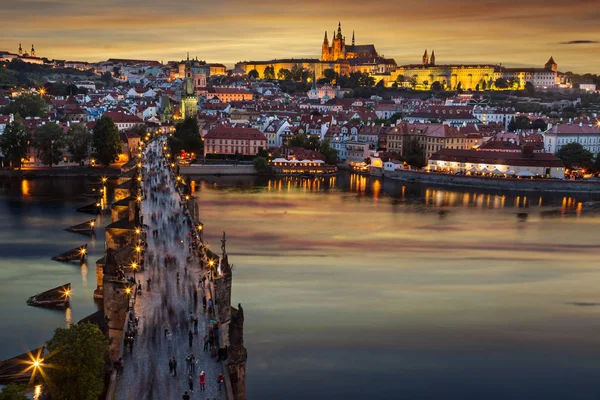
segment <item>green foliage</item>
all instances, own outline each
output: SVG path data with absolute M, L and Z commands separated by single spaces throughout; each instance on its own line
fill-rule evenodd
M 528 94 L 531 95 L 535 94 L 535 90 L 534 86 L 531 82 L 527 81 L 525 85 L 525 89 Z
M 113 162 L 121 152 L 123 144 L 120 138 L 119 131 L 111 118 L 103 115 L 96 123 L 93 130 L 92 143 L 97 158 L 103 165 L 108 166 Z
M 292 74 L 290 70 L 283 68 L 282 68 L 278 71 L 277 75 L 277 79 L 282 80 L 288 81 L 292 80 Z
M 332 165 L 336 165 L 338 162 L 338 152 L 337 150 L 332 148 L 329 140 L 326 140 L 322 141 L 319 148 L 319 152 L 324 155 L 326 159 L 326 163 Z
M 296 133 L 289 141 L 289 143 L 288 143 L 290 147 L 303 147 L 305 142 L 307 138 L 306 134 L 298 133 Z
M 62 157 L 62 149 L 65 144 L 65 137 L 63 128 L 55 123 L 47 123 L 37 128 L 33 136 L 32 145 L 37 151 L 37 157 L 46 165 L 51 166 L 59 163 Z
M 438 92 L 443 90 L 443 88 L 440 82 L 438 81 L 436 81 L 432 83 L 431 88 L 432 91 Z
M 509 86 L 507 81 L 506 80 L 506 79 L 500 77 L 496 79 L 494 83 L 495 88 L 500 89 L 507 89 Z
M 543 132 L 547 130 L 547 123 L 542 119 L 536 119 L 536 120 L 532 122 L 529 128 L 532 129 L 536 130 L 540 130 Z
M 293 80 L 297 82 L 302 81 L 303 69 L 304 68 L 299 67 L 298 64 L 294 64 L 294 65 L 291 70 L 292 78 Z
M 79 92 L 79 90 L 75 84 L 67 84 L 60 82 L 56 82 L 52 83 L 46 83 L 44 86 L 47 94 L 55 96 L 62 96 L 77 95 Z M 81 88 L 84 89 L 86 88 Z
M 47 115 L 47 105 L 42 97 L 35 93 L 23 93 L 12 102 L 3 108 L 3 114 L 17 114 L 23 117 L 42 117 Z
M 274 67 L 272 66 L 267 66 L 264 71 L 264 79 L 268 80 L 272 80 L 275 79 L 275 74 Z
M 253 164 L 257 171 L 262 172 L 263 172 L 267 169 L 268 165 L 268 160 L 264 157 L 258 156 L 253 159 Z
M 252 70 L 248 72 L 248 77 L 253 80 L 255 80 L 259 78 L 259 74 L 257 70 L 255 69 Z
M 21 160 L 27 155 L 27 151 L 31 138 L 31 134 L 25 130 L 23 123 L 19 119 L 15 119 L 14 121 L 6 126 L 4 132 L 0 137 L 0 150 L 4 155 L 5 159 L 14 167 L 21 168 Z
M 403 142 L 403 161 L 412 166 L 418 168 L 422 168 L 425 164 L 425 157 L 424 152 L 418 142 L 418 138 L 409 138 Z
M 323 72 L 325 83 L 332 83 L 337 80 L 338 76 L 338 73 L 334 72 L 336 71 L 332 69 L 325 69 Z
M 508 130 L 512 132 L 514 132 L 518 130 L 525 130 L 530 128 L 531 122 L 529 118 L 525 116 L 519 116 L 509 122 Z
M 10 383 L 10 384 L 4 387 L 0 393 L 0 400 L 28 400 L 27 393 L 28 392 L 27 387 L 25 384 Z
M 396 79 L 396 81 L 399 85 L 400 84 L 405 82 L 405 76 L 403 75 L 398 75 Z
M 105 354 L 108 350 L 108 342 L 97 326 L 90 323 L 73 325 L 70 329 L 57 328 L 53 337 L 47 344 L 49 355 L 45 358 L 45 363 L 54 367 L 45 369 L 48 378 L 47 381 L 52 398 L 68 400 L 97 400 L 103 391 L 104 385 L 103 379 Z
M 582 145 L 578 143 L 568 143 L 560 148 L 560 149 L 556 154 L 563 162 L 566 166 L 570 168 L 577 167 L 582 167 L 586 168 L 592 165 L 592 160 L 593 156 L 592 153 L 584 149 Z
M 181 151 L 192 152 L 199 154 L 203 152 L 203 143 L 200 137 L 199 129 L 197 121 L 195 117 L 189 117 L 175 125 L 175 132 L 173 136 L 169 138 L 169 145 L 173 154 L 179 154 Z
M 87 128 L 84 125 L 76 124 L 71 126 L 66 136 L 66 140 L 69 152 L 73 161 L 80 162 L 89 156 L 90 145 L 92 141 L 92 137 Z

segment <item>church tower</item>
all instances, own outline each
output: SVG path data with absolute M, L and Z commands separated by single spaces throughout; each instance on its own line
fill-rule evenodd
M 545 69 L 548 70 L 555 72 L 557 71 L 557 65 L 552 56 L 550 58 L 546 64 L 545 65 Z
M 352 40 L 352 51 L 354 51 L 355 43 L 355 33 L 353 29 Z
M 429 64 L 429 58 L 427 50 L 426 49 L 422 58 L 422 65 L 425 66 Z
M 30 52 L 31 57 L 35 57 L 36 56 L 35 53 L 35 49 L 33 44 L 32 43 L 31 50 L 31 54 Z
M 20 42 L 19 44 L 18 55 L 21 56 L 23 56 L 23 50 Z
M 322 47 L 322 53 L 321 60 L 324 61 L 332 61 L 331 57 L 329 44 L 327 35 L 327 31 L 325 31 L 324 41 Z
M 430 65 L 435 66 L 435 54 L 433 49 L 432 51 L 429 62 Z
M 185 75 L 184 82 L 181 99 L 181 109 L 182 119 L 190 117 L 195 117 L 197 114 L 197 110 L 198 98 L 195 93 L 192 75 L 192 69 L 188 52 L 187 56 L 187 60 L 185 64 Z

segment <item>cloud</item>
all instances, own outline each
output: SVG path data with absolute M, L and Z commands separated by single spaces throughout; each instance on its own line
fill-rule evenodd
M 595 44 L 599 43 L 598 41 L 590 40 L 571 40 L 573 41 L 561 42 L 558 44 L 567 45 L 588 44 Z

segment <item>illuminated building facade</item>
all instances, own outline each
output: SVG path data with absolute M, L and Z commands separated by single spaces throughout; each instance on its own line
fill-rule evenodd
M 354 31 L 352 37 L 352 44 L 346 47 L 345 36 L 342 35 L 341 24 L 340 22 L 338 25 L 337 34 L 334 30 L 331 46 L 329 44 L 327 33 L 326 31 L 322 47 L 321 61 L 332 61 L 345 60 L 357 58 L 365 58 L 374 59 L 378 57 L 378 55 L 373 44 L 361 45 L 356 45 Z

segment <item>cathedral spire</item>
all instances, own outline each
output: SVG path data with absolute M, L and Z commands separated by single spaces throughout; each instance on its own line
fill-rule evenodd
M 341 39 L 342 38 L 341 23 L 340 21 L 338 24 L 338 32 L 337 30 L 338 35 L 338 39 Z
M 35 57 L 35 49 L 33 43 L 31 46 L 31 51 L 30 55 L 33 57 Z
M 353 29 L 352 40 L 352 45 L 354 48 L 355 44 L 355 33 Z
M 19 46 L 18 55 L 21 56 L 23 55 L 23 52 L 21 43 L 19 43 Z
M 327 31 L 325 31 L 324 42 L 324 43 L 328 43 Z
M 435 54 L 433 49 L 429 60 L 430 65 L 435 65 Z
M 429 58 L 427 50 L 426 49 L 422 58 L 422 65 L 427 65 L 429 62 Z

